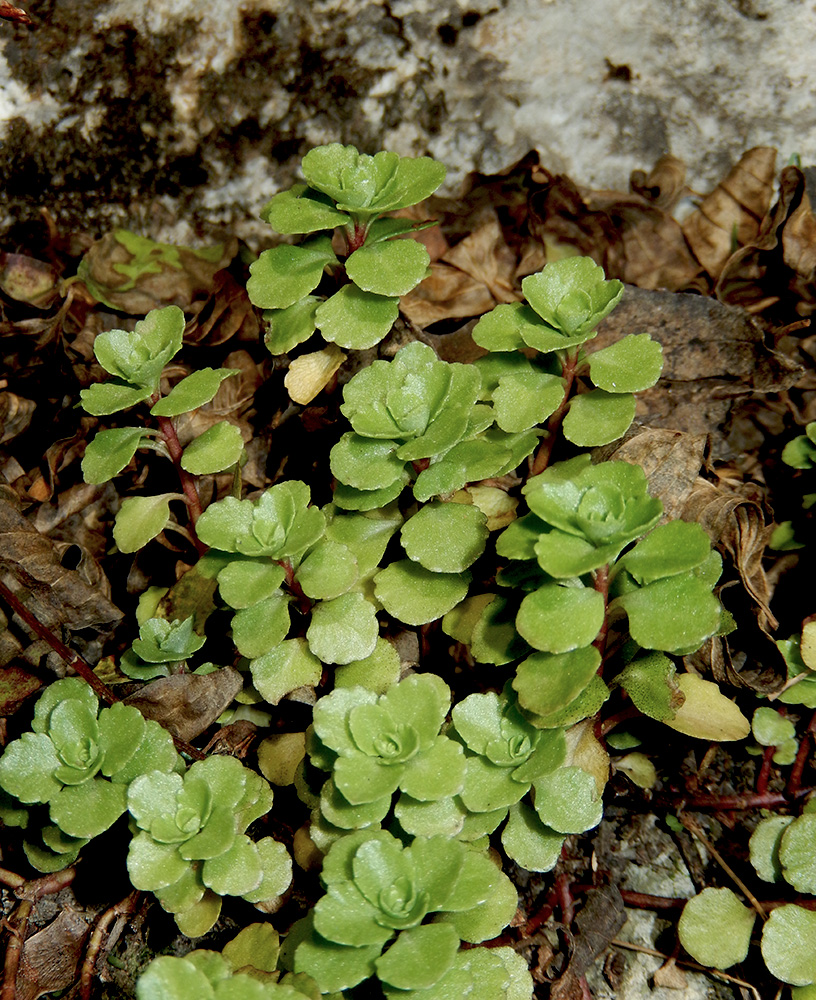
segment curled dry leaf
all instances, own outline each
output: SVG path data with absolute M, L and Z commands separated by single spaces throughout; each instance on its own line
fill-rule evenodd
M 78 967 L 82 956 L 84 940 L 91 929 L 82 914 L 71 908 L 64 907 L 50 924 L 25 941 L 16 988 L 16 1000 L 36 1000 L 43 995 L 68 988 L 78 978 Z
M 284 379 L 284 383 L 293 402 L 304 405 L 312 401 L 326 386 L 347 357 L 336 344 L 330 343 L 323 350 L 303 355 L 292 361 Z
M 630 188 L 632 192 L 642 197 L 663 210 L 670 211 L 674 206 L 687 192 L 685 181 L 686 170 L 684 162 L 671 154 L 665 154 L 658 159 L 651 171 L 647 174 L 641 170 L 634 170 L 630 177 Z
M 496 212 L 492 211 L 479 227 L 445 254 L 442 260 L 446 263 L 458 268 L 486 286 L 497 304 L 518 301 L 521 297 L 514 284 L 514 275 L 516 264 L 516 254 L 507 244 Z
M 260 330 L 256 313 L 243 286 L 238 283 L 227 270 L 221 270 L 214 275 L 212 293 L 204 302 L 194 302 L 191 307 L 192 316 L 185 327 L 184 342 L 216 346 L 234 338 L 240 341 L 256 341 Z
M 747 151 L 736 165 L 711 193 L 704 198 L 697 209 L 683 221 L 682 230 L 694 255 L 712 278 L 717 279 L 728 259 L 737 247 L 745 246 L 755 240 L 771 202 L 775 172 L 776 149 L 767 147 L 757 147 Z
M 619 889 L 614 884 L 588 890 L 586 901 L 575 921 L 577 931 L 575 935 L 572 956 L 564 973 L 552 986 L 550 992 L 551 1000 L 584 1000 L 585 994 L 582 987 L 582 978 L 598 956 L 606 949 L 624 925 L 626 918 L 624 904 Z
M 425 327 L 441 320 L 479 316 L 493 308 L 497 303 L 485 284 L 456 267 L 440 262 L 434 262 L 430 268 L 431 274 L 400 300 L 400 309 L 411 321 L 421 327 Z
M 231 703 L 244 684 L 241 674 L 231 667 L 224 667 L 207 675 L 181 674 L 160 678 L 150 683 L 125 700 L 126 704 L 135 705 L 146 718 L 155 720 L 175 736 L 189 743 L 217 720 Z
M 28 428 L 33 417 L 36 406 L 35 402 L 8 391 L 0 392 L 0 444 L 5 443 L 16 437 Z

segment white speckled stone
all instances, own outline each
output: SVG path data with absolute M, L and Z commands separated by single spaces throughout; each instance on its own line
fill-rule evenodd
M 568 172 L 578 183 L 626 189 L 631 169 L 648 167 L 667 150 L 687 160 L 691 185 L 701 189 L 711 186 L 746 147 L 775 144 L 784 158 L 797 151 L 806 163 L 816 158 L 816 107 L 809 82 L 816 78 L 816 4 L 792 0 L 242 0 L 28 0 L 35 28 L 0 24 L 0 163 L 6 183 L 5 223 L 35 215 L 44 202 L 71 225 L 81 221 L 100 230 L 117 221 L 157 235 L 187 230 L 190 238 L 228 227 L 255 244 L 265 236 L 256 214 L 271 194 L 292 181 L 300 158 L 311 145 L 334 140 L 353 142 L 369 153 L 387 147 L 404 154 L 432 153 L 449 167 L 446 191 L 453 193 L 469 170 L 496 171 L 537 147 L 549 169 Z

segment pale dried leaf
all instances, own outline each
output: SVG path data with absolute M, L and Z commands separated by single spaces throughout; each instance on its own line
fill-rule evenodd
M 431 263 L 431 274 L 409 293 L 400 299 L 400 309 L 412 322 L 421 327 L 425 327 L 441 320 L 479 316 L 491 310 L 497 303 L 485 284 L 455 267 L 439 262 Z
M 686 167 L 683 161 L 672 154 L 665 154 L 656 161 L 655 165 L 648 174 L 641 170 L 634 170 L 630 177 L 630 190 L 653 203 L 656 207 L 670 211 L 679 199 L 683 197 L 687 190 L 685 182 Z
M 346 356 L 336 344 L 330 343 L 323 350 L 303 355 L 292 361 L 284 379 L 284 383 L 293 402 L 305 405 L 313 400 L 331 380 L 344 361 Z
M 514 276 L 516 265 L 516 255 L 506 242 L 495 210 L 482 225 L 445 254 L 443 261 L 458 268 L 486 286 L 496 301 L 502 303 L 518 301 L 521 297 L 514 285 Z
M 83 915 L 73 909 L 65 907 L 47 927 L 33 935 L 25 941 L 16 987 L 16 1000 L 34 1000 L 46 994 L 69 987 L 78 978 L 78 968 L 83 952 L 83 945 L 90 928 Z

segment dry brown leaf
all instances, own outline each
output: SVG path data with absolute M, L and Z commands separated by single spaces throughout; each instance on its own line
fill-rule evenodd
M 514 284 L 514 277 L 516 265 L 516 254 L 507 244 L 495 210 L 481 226 L 446 253 L 443 262 L 458 268 L 486 286 L 497 303 L 517 302 L 521 297 Z
M 84 942 L 90 928 L 82 914 L 71 908 L 65 907 L 47 927 L 28 938 L 25 942 L 16 985 L 16 1000 L 34 1000 L 46 994 L 67 988 L 76 980 Z
M 0 443 L 5 443 L 16 437 L 28 428 L 33 417 L 36 406 L 34 401 L 19 396 L 11 392 L 5 391 L 0 393 Z
M 630 189 L 659 208 L 670 211 L 674 206 L 687 192 L 685 181 L 686 168 L 684 162 L 671 154 L 665 154 L 658 159 L 651 171 L 647 174 L 641 170 L 634 170 L 630 177 Z
M 489 311 L 496 305 L 496 301 L 485 284 L 455 267 L 438 262 L 431 264 L 431 274 L 414 289 L 400 299 L 400 310 L 416 325 L 423 328 L 441 320 L 479 316 Z
M 688 981 L 685 973 L 677 966 L 674 958 L 670 958 L 654 973 L 653 980 L 654 987 L 671 989 L 684 990 L 688 988 Z
M 574 939 L 573 952 L 566 970 L 559 980 L 552 984 L 550 995 L 551 1000 L 583 1000 L 584 996 L 581 984 L 581 978 L 589 967 L 617 935 L 626 920 L 623 900 L 617 886 L 610 885 L 588 890 L 586 901 L 575 921 L 576 933 Z
M 769 606 L 770 592 L 762 563 L 762 559 L 773 532 L 773 524 L 766 524 L 765 510 L 757 498 L 758 487 L 748 483 L 740 490 L 724 490 L 700 477 L 689 495 L 681 513 L 682 519 L 701 524 L 715 544 L 722 545 L 731 557 L 746 591 L 754 603 L 758 612 L 760 628 L 769 635 L 777 626 L 777 622 Z
M 215 722 L 231 703 L 244 684 L 242 675 L 232 667 L 227 666 L 205 675 L 182 674 L 161 678 L 151 682 L 134 694 L 125 699 L 126 704 L 135 705 L 146 718 L 156 720 L 172 734 L 187 742 L 194 739 Z
M 40 534 L 22 514 L 19 498 L 9 487 L 0 486 L 0 570 L 6 583 L 37 619 L 60 638 L 68 640 L 72 632 L 91 628 L 105 636 L 122 616 L 120 611 L 112 605 L 102 587 L 91 587 L 77 571 L 61 566 L 59 549 L 52 540 Z M 25 651 L 26 661 L 36 665 L 44 654 L 48 655 L 48 665 L 62 676 L 65 669 L 62 659 L 36 639 Z M 75 638 L 78 648 L 91 662 L 98 657 L 97 640 Z
M 190 310 L 192 317 L 188 320 L 184 333 L 184 343 L 202 343 L 208 346 L 216 346 L 234 338 L 238 340 L 256 342 L 260 328 L 257 315 L 247 295 L 245 286 L 239 284 L 227 270 L 220 270 L 214 275 L 212 293 L 205 301 L 192 303 Z
M 702 200 L 697 210 L 684 220 L 682 230 L 693 253 L 710 275 L 716 280 L 736 246 L 745 246 L 756 239 L 762 219 L 766 216 L 771 201 L 775 171 L 776 150 L 769 147 L 756 147 L 747 151 L 719 185 Z

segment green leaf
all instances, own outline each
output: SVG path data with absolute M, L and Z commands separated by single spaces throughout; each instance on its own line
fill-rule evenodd
M 523 334 L 529 328 L 538 329 L 541 325 L 538 317 L 530 307 L 522 303 L 505 303 L 497 306 L 478 320 L 471 334 L 476 344 L 491 352 L 516 352 L 527 346 Z
M 400 657 L 395 647 L 386 638 L 378 637 L 374 651 L 367 657 L 336 667 L 334 674 L 335 687 L 348 687 L 361 686 L 378 694 L 385 693 L 390 687 L 398 682 L 400 673 Z
M 160 844 L 153 840 L 149 833 L 142 831 L 131 839 L 127 860 L 128 873 L 133 886 L 142 890 L 153 890 L 170 886 L 181 878 L 188 869 L 188 862 L 181 858 L 175 844 Z
M 177 306 L 168 306 L 164 308 L 151 310 L 143 320 L 137 322 L 134 331 L 113 330 L 100 333 L 94 341 L 94 352 L 100 364 L 107 372 L 133 385 L 150 389 L 151 394 L 157 391 L 162 370 L 181 348 L 185 322 L 184 312 Z
M 148 436 L 142 428 L 126 427 L 100 431 L 87 446 L 82 463 L 82 470 L 85 481 L 89 483 L 104 483 L 121 472 L 129 463 L 142 443 Z
M 190 938 L 198 937 L 208 932 L 215 924 L 220 914 L 222 902 L 221 897 L 214 892 L 206 891 L 200 900 L 191 906 L 175 914 L 175 920 L 180 932 Z
M 520 705 L 526 710 L 542 716 L 549 716 L 572 704 L 591 683 L 600 665 L 600 653 L 592 646 L 586 646 L 563 654 L 535 653 L 523 661 L 519 666 L 512 684 L 518 695 Z
M 52 821 L 70 836 L 89 839 L 97 836 L 112 826 L 125 810 L 127 790 L 123 784 L 109 782 L 102 779 L 94 779 L 81 784 L 63 788 L 50 802 L 50 814 Z
M 287 597 L 279 592 L 270 597 L 236 613 L 232 620 L 233 641 L 241 654 L 251 659 L 259 658 L 282 642 L 289 630 L 290 624 L 290 617 Z
M 374 960 L 381 954 L 382 942 L 359 947 L 351 947 L 331 942 L 310 928 L 297 945 L 294 958 L 294 971 L 298 973 L 306 973 L 315 979 L 324 993 L 347 989 L 371 977 L 375 972 Z M 293 932 L 298 931 L 297 924 Z
M 677 731 L 696 738 L 712 741 L 726 741 L 742 739 L 750 734 L 750 723 L 735 704 L 721 693 L 716 683 L 705 680 L 693 674 L 686 673 L 676 676 L 677 683 L 685 698 L 672 719 L 665 720 L 665 724 Z
M 136 983 L 136 995 L 139 1000 L 188 1000 L 191 996 L 202 1000 L 213 1000 L 215 995 L 211 984 L 205 975 L 190 962 L 182 958 L 167 956 L 161 956 L 152 960 Z
M 470 639 L 471 653 L 477 662 L 501 665 L 515 660 L 529 652 L 529 645 L 520 637 L 515 626 L 515 604 L 507 601 L 502 597 L 497 597 L 487 604 L 473 627 Z
M 282 895 L 291 883 L 292 879 L 292 860 L 284 845 L 270 837 L 265 837 L 255 843 L 262 864 L 262 880 L 258 887 L 252 891 L 243 893 L 243 898 L 252 903 L 259 903 L 274 899 Z M 257 968 L 257 959 L 255 963 Z
M 382 490 L 402 481 L 405 469 L 405 461 L 397 457 L 398 442 L 363 437 L 353 432 L 346 432 L 332 449 L 330 455 L 330 466 L 332 474 L 342 483 L 359 490 Z
M 237 369 L 219 369 L 203 368 L 186 377 L 176 384 L 171 391 L 151 408 L 151 415 L 158 416 L 173 417 L 193 410 L 211 401 L 217 393 L 222 382 L 238 373 Z
M 221 597 L 229 606 L 236 610 L 247 608 L 271 597 L 278 591 L 286 576 L 286 570 L 275 562 L 234 559 L 218 573 L 218 586 Z
M 522 289 L 530 305 L 546 323 L 569 338 L 581 337 L 586 341 L 603 318 L 611 312 L 623 294 L 623 284 L 617 280 L 605 280 L 604 270 L 588 257 L 569 257 L 550 263 L 539 273 L 530 275 L 522 280 Z
M 509 857 L 527 871 L 544 872 L 552 870 L 560 859 L 562 847 L 565 839 L 564 835 L 553 830 L 542 823 L 534 811 L 524 803 L 520 802 L 511 807 L 508 821 L 502 834 L 502 844 Z
M 185 449 L 180 460 L 181 468 L 194 475 L 205 475 L 224 471 L 237 463 L 241 456 L 244 445 L 239 427 L 224 420 L 211 426 L 189 444 Z
M 453 796 L 461 791 L 464 784 L 465 760 L 461 745 L 443 736 L 438 736 L 429 750 L 421 751 L 410 761 L 400 782 L 400 788 L 412 798 L 418 801 L 431 801 Z
M 749 844 L 751 862 L 759 878 L 769 882 L 779 882 L 782 878 L 782 868 L 779 857 L 779 849 L 782 836 L 785 831 L 794 820 L 792 816 L 774 815 L 761 819 L 751 836 Z
M 501 429 L 507 432 L 520 432 L 542 423 L 558 408 L 564 397 L 564 381 L 557 376 L 540 372 L 528 372 L 501 377 L 493 395 L 493 400 L 496 412 L 496 422 Z
M 625 568 L 641 586 L 694 569 L 706 561 L 712 549 L 709 537 L 701 525 L 677 520 L 657 526 L 619 561 L 618 566 Z
M 677 710 L 683 702 L 684 697 L 675 679 L 676 668 L 673 662 L 659 652 L 654 652 L 638 657 L 627 665 L 616 678 L 640 712 L 652 718 L 664 722 L 675 717 Z
M 52 776 L 61 763 L 51 739 L 43 733 L 25 732 L 21 737 L 8 745 L 0 758 L 0 787 L 8 793 L 26 804 L 49 802 L 60 790 L 63 785 Z
M 264 310 L 262 314 L 264 333 L 264 344 L 272 355 L 286 354 L 310 338 L 317 328 L 316 310 L 323 300 L 319 296 L 307 295 L 285 309 L 276 309 Z
M 365 512 L 374 511 L 388 505 L 402 493 L 410 478 L 407 471 L 391 485 L 382 489 L 360 490 L 347 486 L 341 482 L 337 482 L 333 496 L 333 501 L 336 506 L 344 510 Z
M 800 892 L 814 893 L 816 889 L 816 856 L 814 852 L 814 841 L 816 837 L 816 814 L 810 813 L 799 816 L 782 833 L 779 846 L 779 861 L 782 867 L 782 876 Z
M 761 746 L 778 746 L 793 738 L 796 731 L 793 723 L 779 712 L 769 707 L 761 707 L 755 710 L 752 720 L 752 729 L 754 737 Z
M 136 552 L 163 531 L 170 518 L 169 501 L 173 494 L 163 494 L 158 496 L 125 498 L 115 518 L 113 537 L 120 551 L 126 553 Z
M 634 396 L 630 394 L 613 394 L 600 389 L 595 389 L 577 396 L 572 399 L 562 425 L 563 433 L 567 440 L 581 447 L 595 447 L 609 443 L 623 436 L 634 418 L 636 406 Z
M 725 969 L 744 960 L 747 956 L 756 916 L 755 912 L 742 904 L 730 889 L 707 888 L 686 903 L 678 924 L 678 935 L 683 946 L 695 960 L 704 965 Z
M 390 331 L 399 314 L 398 299 L 365 291 L 352 284 L 347 284 L 318 307 L 315 318 L 325 340 L 336 343 L 341 348 L 360 350 L 371 348 L 380 342 Z
M 406 624 L 421 625 L 442 617 L 466 596 L 470 580 L 470 573 L 434 573 L 409 560 L 401 560 L 391 564 L 375 576 L 375 594 L 388 613 Z
M 597 387 L 611 393 L 632 393 L 644 390 L 654 385 L 660 376 L 663 367 L 662 346 L 659 342 L 653 341 L 649 334 L 631 335 L 626 336 L 610 346 L 593 353 L 589 357 L 590 378 Z
M 256 845 L 244 835 L 238 835 L 229 850 L 218 856 L 205 861 L 201 873 L 202 881 L 218 895 L 242 895 L 251 891 L 259 886 L 262 876 L 260 856 Z
M 669 651 L 686 651 L 695 649 L 707 638 L 716 633 L 720 620 L 720 605 L 711 592 L 711 587 L 691 573 L 659 580 L 649 585 L 622 595 L 614 600 L 609 607 L 622 606 L 629 617 L 629 631 L 633 638 L 641 647 Z
M 330 507 L 324 509 L 327 518 L 326 531 L 327 537 L 347 547 L 355 556 L 361 578 L 367 576 L 378 567 L 390 539 L 404 519 L 395 504 L 394 506 L 379 509 L 368 514 L 344 513 Z
M 247 292 L 252 303 L 262 309 L 284 309 L 290 307 L 313 291 L 319 284 L 326 266 L 338 262 L 332 249 L 330 236 L 320 236 L 307 241 L 299 246 L 282 245 L 262 252 L 257 260 L 250 265 L 250 277 L 247 283 Z
M 357 561 L 349 549 L 340 543 L 325 538 L 320 540 L 300 565 L 295 576 L 303 592 L 309 597 L 316 600 L 328 600 L 336 598 L 350 590 L 357 582 L 359 577 Z
M 543 729 L 558 729 L 571 726 L 577 722 L 595 715 L 610 695 L 609 689 L 600 676 L 596 675 L 578 696 L 571 702 L 549 714 L 535 714 L 527 710 L 527 717 L 537 727 Z M 576 651 L 565 656 L 573 657 L 582 651 Z M 521 693 L 518 699 L 521 703 Z
M 424 246 L 417 241 L 400 239 L 364 245 L 349 256 L 345 263 L 346 271 L 350 279 L 362 290 L 384 296 L 404 296 L 427 276 L 430 258 Z
M 603 596 L 597 591 L 589 588 L 563 587 L 557 584 L 547 584 L 523 598 L 516 620 L 516 626 L 519 633 L 533 648 L 552 653 L 565 653 L 580 647 L 589 646 L 597 635 L 604 621 L 605 605 Z
M 544 824 L 561 833 L 567 834 L 584 832 L 596 826 L 602 820 L 603 806 L 594 777 L 579 767 L 567 766 L 558 769 L 536 780 L 533 784 L 535 791 L 535 809 Z
M 291 188 L 274 196 L 261 212 L 261 218 L 268 223 L 278 232 L 285 235 L 299 235 L 346 225 L 351 221 L 347 214 L 336 209 L 320 194 L 302 184 L 296 184 Z
M 801 435 L 794 438 L 785 445 L 781 457 L 786 464 L 796 469 L 810 469 L 816 465 L 816 446 L 810 436 Z
M 171 622 L 164 619 L 154 618 L 148 620 L 140 627 L 139 638 L 132 643 L 133 651 L 142 659 L 151 663 L 171 663 L 186 659 L 203 646 L 205 639 L 193 632 L 193 619 L 191 615 L 182 622 L 175 620 Z
M 115 776 L 133 757 L 140 745 L 147 727 L 145 719 L 137 708 L 118 702 L 110 707 L 102 710 L 98 718 L 99 745 L 103 755 L 101 773 L 107 777 Z
M 793 904 L 786 904 L 772 910 L 763 930 L 761 948 L 764 961 L 771 974 L 784 982 L 797 986 L 806 986 L 816 982 L 816 913 Z
M 107 415 L 129 408 L 151 397 L 153 391 L 151 387 L 142 387 L 110 382 L 93 384 L 88 388 L 80 391 L 81 406 L 89 413 L 96 416 Z
M 315 686 L 319 683 L 322 672 L 322 663 L 310 652 L 305 638 L 286 639 L 268 652 L 250 662 L 250 669 L 255 687 L 267 703 L 277 705 L 285 695 L 302 686 Z
M 430 924 L 403 931 L 392 946 L 375 962 L 378 976 L 381 981 L 399 989 L 420 989 L 432 986 L 453 964 L 459 945 L 459 938 L 454 928 L 446 924 Z
M 325 663 L 345 664 L 364 658 L 373 652 L 379 631 L 379 627 L 374 606 L 360 593 L 346 593 L 334 599 L 318 603 L 313 609 L 311 622 L 306 635 L 312 653 Z
M 465 504 L 433 502 L 426 505 L 416 514 L 405 522 L 401 530 L 401 541 L 410 559 L 428 570 L 438 573 L 459 573 L 470 567 L 483 552 L 489 532 L 486 526 L 486 518 L 478 508 Z

